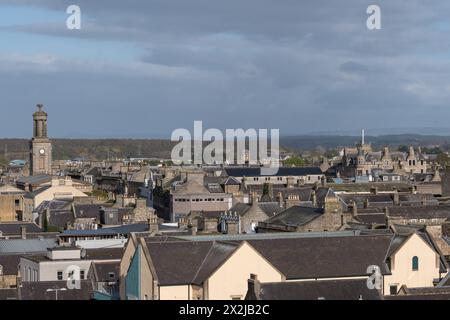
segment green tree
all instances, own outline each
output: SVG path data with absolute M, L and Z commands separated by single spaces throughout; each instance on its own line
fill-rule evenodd
M 292 157 L 284 161 L 284 165 L 288 167 L 301 167 L 306 165 L 306 161 L 303 158 L 295 156 L 296 157 Z
M 8 161 L 3 155 L 0 155 L 0 166 L 7 166 L 9 162 Z

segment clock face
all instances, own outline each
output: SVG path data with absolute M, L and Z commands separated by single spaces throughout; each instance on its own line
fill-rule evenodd
M 45 154 L 45 150 L 44 149 L 40 149 L 39 152 L 42 156 L 43 155 Z

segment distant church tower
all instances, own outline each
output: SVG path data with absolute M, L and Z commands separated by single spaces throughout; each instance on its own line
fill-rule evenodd
M 37 105 L 38 110 L 33 114 L 33 137 L 30 142 L 30 173 L 32 176 L 42 174 L 46 174 L 51 175 L 52 161 L 52 146 L 51 142 L 48 138 L 47 133 L 47 120 L 48 116 L 47 113 L 42 110 L 43 106 L 41 103 Z

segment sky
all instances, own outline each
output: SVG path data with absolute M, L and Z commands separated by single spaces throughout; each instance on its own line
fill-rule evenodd
M 399 131 L 422 133 L 450 129 L 450 1 L 396 0 L 366 1 L 362 0 L 128 0 L 0 0 L 0 137 L 29 138 L 32 132 L 31 116 L 37 103 L 42 103 L 49 114 L 49 136 L 56 138 L 169 138 L 175 128 L 185 128 L 192 131 L 194 120 L 202 120 L 204 128 L 253 128 L 280 129 L 280 135 L 288 135 L 331 132 L 357 132 L 366 127 L 366 134 Z M 366 26 L 367 6 L 377 4 L 381 10 L 381 30 L 369 30 Z M 70 30 L 66 27 L 67 7 L 74 4 L 81 8 L 81 30 Z

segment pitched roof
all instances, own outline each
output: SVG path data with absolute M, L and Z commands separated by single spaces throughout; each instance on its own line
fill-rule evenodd
M 129 234 L 133 232 L 143 232 L 148 231 L 149 227 L 147 223 L 138 223 L 134 224 L 124 225 L 113 227 L 104 228 L 89 230 L 74 230 L 76 229 L 68 230 L 64 230 L 60 236 L 97 236 L 116 235 L 120 234 L 125 235 Z
M 20 194 L 25 193 L 24 191 L 14 186 L 9 184 L 5 184 L 0 186 L 0 194 Z
M 7 300 L 17 300 L 18 298 L 18 293 L 17 289 L 0 289 L 0 301 Z
M 110 262 L 101 261 L 97 261 L 92 263 L 92 268 L 94 275 L 94 280 L 98 282 L 113 282 L 118 280 L 119 279 L 120 271 L 120 261 Z
M 20 258 L 22 254 L 1 254 L 0 257 L 0 266 L 2 267 L 3 271 L 3 275 L 18 275 L 18 267 L 20 260 Z
M 43 175 L 28 176 L 24 176 L 20 177 L 17 179 L 17 183 L 22 184 L 38 184 L 42 183 L 49 182 L 51 181 L 51 177 L 48 175 L 43 174 Z
M 214 242 L 210 250 L 201 265 L 193 281 L 194 285 L 195 284 L 201 285 L 204 281 L 206 281 L 211 274 L 224 263 L 226 259 L 227 259 L 234 253 L 238 246 L 236 244 L 220 242 Z
M 403 286 L 400 291 L 399 295 L 392 295 L 384 297 L 387 300 L 450 300 L 450 287 L 438 287 L 416 288 L 408 288 Z
M 360 276 L 367 275 L 367 266 L 374 265 L 380 266 L 382 274 L 389 273 L 385 262 L 385 258 L 390 246 L 392 235 L 365 235 L 363 236 L 337 237 L 321 237 L 282 239 L 260 240 L 248 240 L 249 244 L 262 254 L 269 262 L 289 279 L 302 279 L 325 278 L 352 276 Z
M 95 249 L 85 249 L 85 254 L 84 259 L 97 260 L 112 260 L 121 259 L 123 255 L 124 248 L 97 248 Z
M 0 223 L 0 232 L 4 235 L 16 235 L 21 234 L 21 227 L 25 227 L 27 233 L 37 233 L 42 232 L 41 228 L 34 223 L 28 222 L 7 222 L 3 223 Z
M 320 167 L 280 167 L 277 173 L 273 176 L 296 176 L 315 175 L 319 175 L 323 174 Z M 239 168 L 235 168 L 229 167 L 224 169 L 228 176 L 239 177 L 255 177 L 262 176 L 261 172 L 261 168 L 244 168 L 246 167 Z
M 376 213 L 374 214 L 359 214 L 354 218 L 359 221 L 366 224 L 372 224 L 385 225 L 386 223 L 386 219 L 384 214 L 382 213 Z
M 93 297 L 93 290 L 91 280 L 81 280 L 81 289 L 67 289 L 67 285 L 66 281 L 50 281 L 28 282 L 22 282 L 20 290 L 20 300 L 56 300 L 56 293 L 53 291 L 48 291 L 48 289 L 61 289 L 65 288 L 67 290 L 58 290 L 58 300 L 91 300 Z
M 18 239 L 0 240 L 0 254 L 15 253 L 26 253 L 43 252 L 47 252 L 47 248 L 52 248 L 56 246 L 56 238 L 43 238 L 39 239 Z
M 277 202 L 259 202 L 258 205 L 261 210 L 268 216 L 271 217 L 283 210 L 283 208 L 279 206 L 279 203 Z
M 289 226 L 300 226 L 304 225 L 313 220 L 317 218 L 323 214 L 323 209 L 319 208 L 295 206 L 290 207 L 290 208 L 283 210 L 274 216 L 263 222 L 271 224 Z
M 48 223 L 49 225 L 61 228 L 65 228 L 67 224 L 71 224 L 74 220 L 74 216 L 72 210 L 50 210 L 48 217 L 47 215 Z
M 74 210 L 75 218 L 99 218 L 100 216 L 100 208 L 103 207 L 99 204 L 77 204 L 73 206 Z
M 228 177 L 224 183 L 224 185 L 240 185 L 240 182 L 238 180 L 231 176 L 232 177 Z
M 154 239 L 146 240 L 146 245 L 156 271 L 159 284 L 164 286 L 196 283 L 200 283 L 206 279 L 238 246 L 210 241 L 206 242 L 177 241 L 173 242 L 154 242 Z
M 317 300 L 321 299 L 330 300 L 380 300 L 381 297 L 378 291 L 369 289 L 367 285 L 367 279 L 347 279 L 343 280 L 328 280 L 310 281 L 290 282 L 268 283 L 261 283 L 260 292 L 260 300 Z

